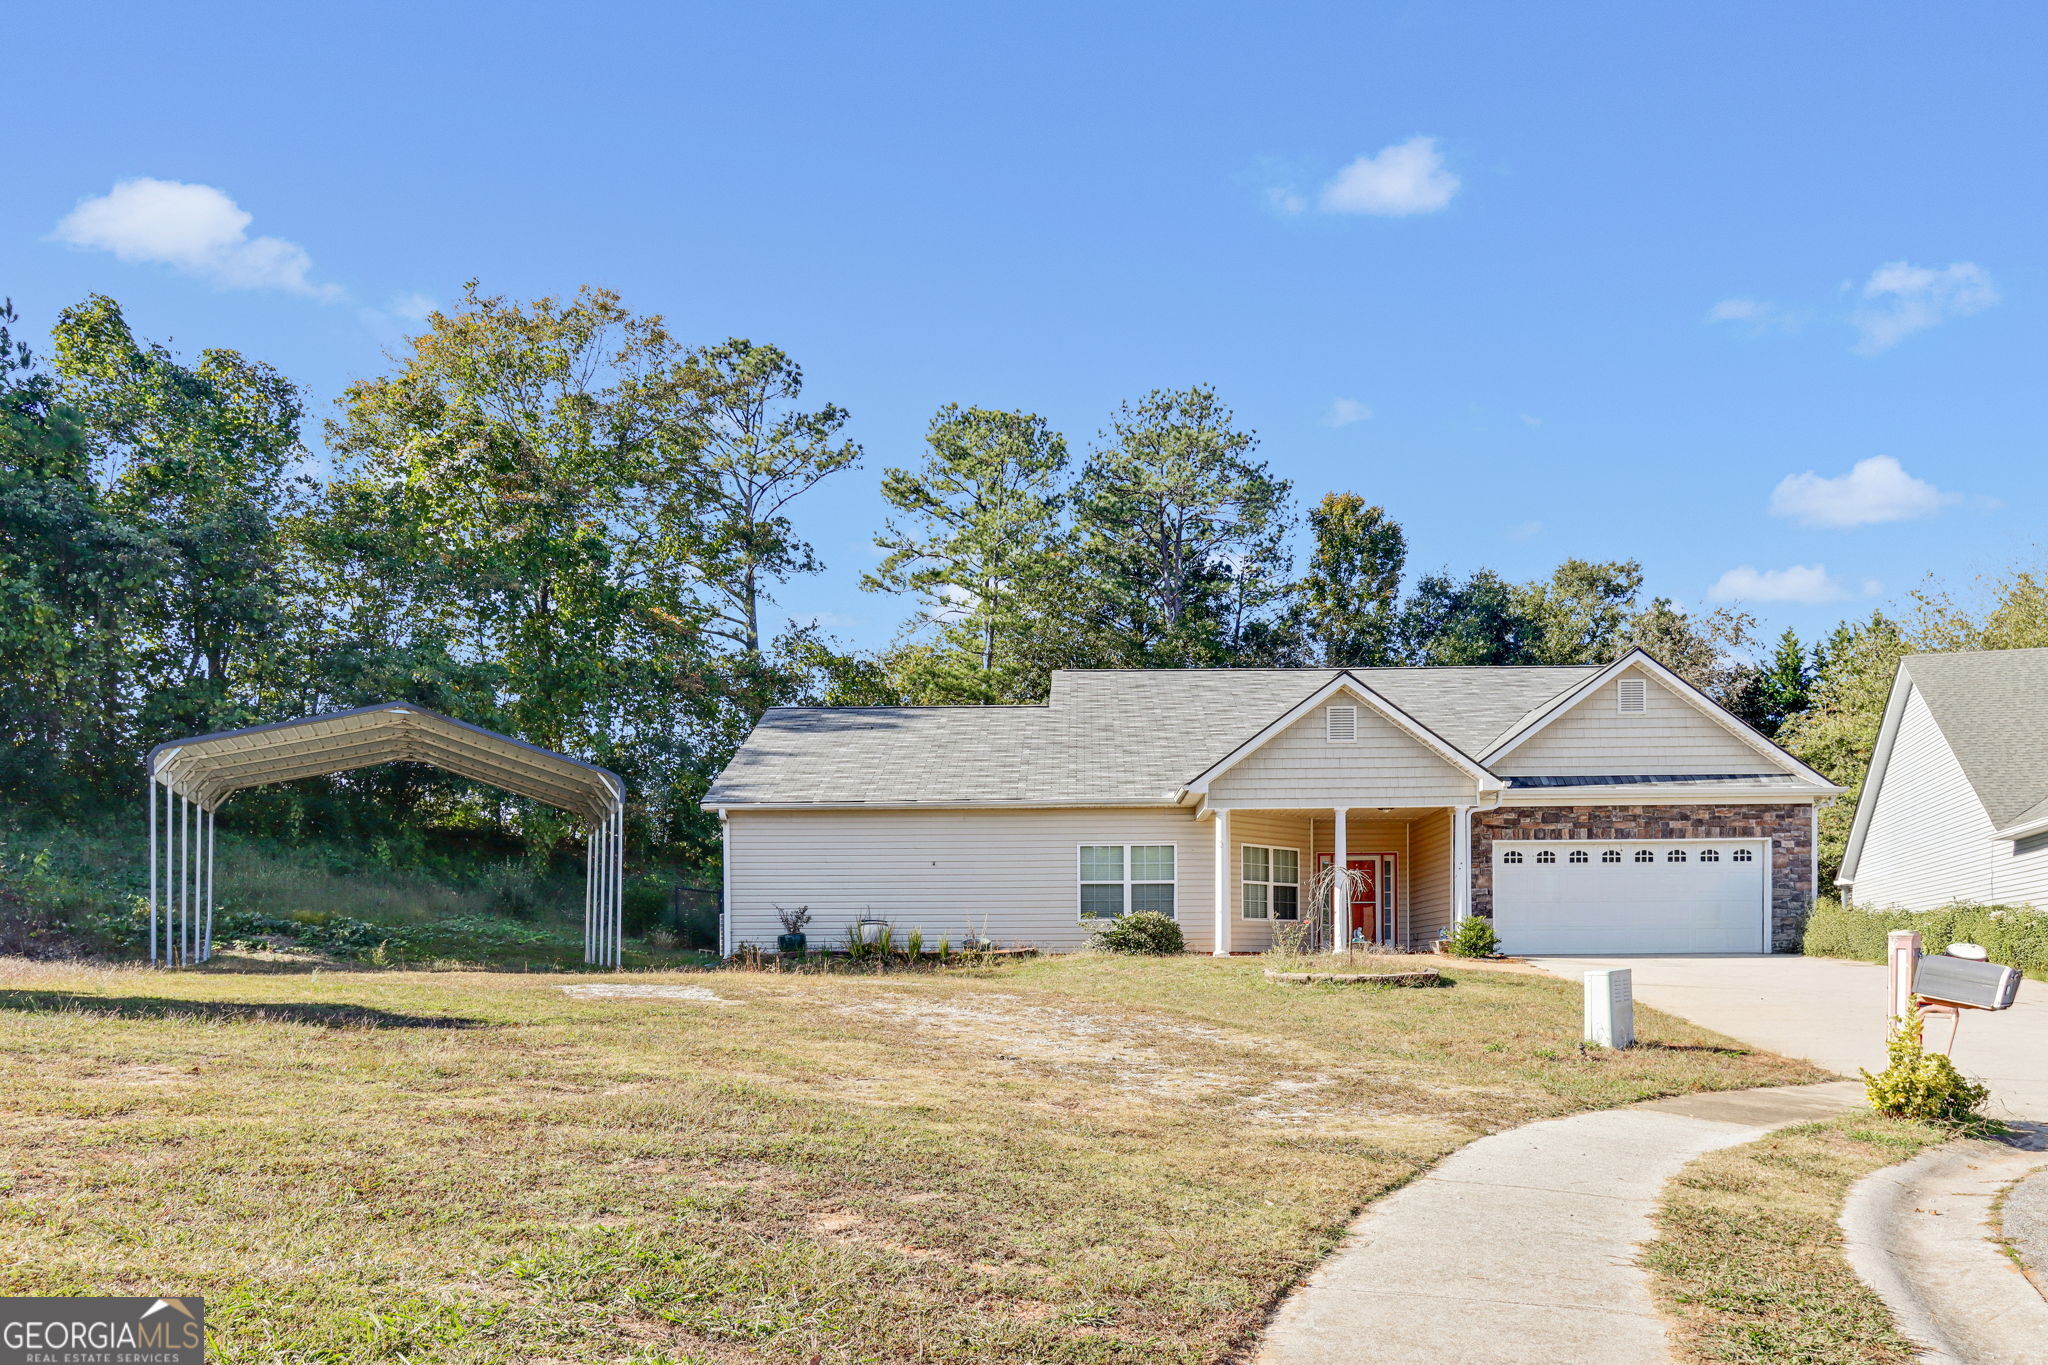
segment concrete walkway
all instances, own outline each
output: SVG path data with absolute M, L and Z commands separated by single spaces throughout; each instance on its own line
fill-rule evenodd
M 2048 1159 L 2048 984 L 2029 980 L 2010 1011 L 1964 1016 L 1952 1054 L 1958 1068 L 1991 1087 L 1987 1112 L 2021 1131 L 2011 1142 L 1953 1144 L 1867 1177 L 1851 1190 L 1842 1219 L 1849 1258 L 1860 1276 L 1881 1294 L 1905 1333 L 1926 1347 L 1925 1361 L 1982 1365 L 2048 1365 L 2048 1304 L 1992 1239 L 1991 1204 Z M 1593 967 L 1630 966 L 1638 1000 L 1752 1044 L 1848 1073 L 1884 1065 L 1887 972 L 1877 965 L 1824 959 L 1777 957 L 1546 959 L 1537 964 L 1571 978 Z M 2026 1228 L 2041 1177 L 2036 1175 L 2007 1200 Z M 1931 1020 L 1928 1043 L 1946 1047 L 1948 1028 Z
M 1830 1116 L 1861 1102 L 1860 1085 L 1835 1083 L 1686 1097 L 1537 1123 L 1478 1140 L 1368 1210 L 1343 1245 L 1281 1306 L 1256 1358 L 1260 1365 L 1343 1365 L 1347 1362 L 1484 1365 L 1558 1361 L 1622 1365 L 1668 1361 L 1664 1325 L 1652 1304 L 1635 1249 L 1652 1235 L 1651 1216 L 1665 1181 L 1706 1152 L 1752 1140 L 1775 1128 Z

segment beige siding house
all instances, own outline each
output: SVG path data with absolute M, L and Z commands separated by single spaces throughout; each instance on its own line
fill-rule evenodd
M 1427 947 L 1466 915 L 1491 916 L 1509 952 L 1756 952 L 1790 947 L 1813 897 L 1814 804 L 1840 791 L 1639 650 L 1606 667 L 1092 671 L 1056 672 L 1044 706 L 778 709 L 768 711 L 706 797 L 725 829 L 725 949 L 774 944 L 778 908 L 808 907 L 813 941 L 832 946 L 864 918 L 956 941 L 973 935 L 1060 952 L 1084 947 L 1098 926 L 1132 910 L 1161 909 L 1179 920 L 1191 949 L 1218 954 L 1262 951 L 1285 926 L 1314 924 L 1322 940 Z M 1348 871 L 1340 895 L 1318 896 L 1337 867 Z
M 1899 666 L 1837 882 L 1847 898 L 1869 908 L 1932 909 L 1959 899 L 1988 903 L 2048 905 L 2048 649 L 1909 656 Z

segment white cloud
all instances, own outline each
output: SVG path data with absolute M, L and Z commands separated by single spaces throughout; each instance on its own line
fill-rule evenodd
M 1523 540 L 1532 538 L 1541 533 L 1544 528 L 1544 523 L 1536 520 L 1526 520 L 1509 529 L 1505 534 L 1512 539 Z
M 395 316 L 414 322 L 424 322 L 438 306 L 435 299 L 420 292 L 406 292 L 394 296 L 388 306 L 388 311 Z
M 143 177 L 118 182 L 108 194 L 84 200 L 54 228 L 53 238 L 79 248 L 108 251 L 122 261 L 164 264 L 219 287 L 235 289 L 276 289 L 326 300 L 341 296 L 339 287 L 310 282 L 311 259 L 299 245 L 276 237 L 246 235 L 252 217 L 219 188 Z
M 1542 425 L 1543 419 L 1537 416 L 1526 414 L 1520 414 L 1520 421 L 1527 426 L 1534 427 Z
M 1762 570 L 1746 565 L 1726 571 L 1707 592 L 1708 600 L 1764 603 L 1821 604 L 1858 596 L 1874 596 L 1883 590 L 1881 584 L 1871 578 L 1852 585 L 1828 573 L 1822 565 L 1795 565 L 1782 569 Z
M 1270 205 L 1279 212 L 1290 215 L 1296 215 L 1305 211 L 1307 204 L 1305 197 L 1297 190 L 1290 186 L 1276 186 L 1268 189 L 1267 194 Z
M 1325 419 L 1326 426 L 1340 427 L 1372 418 L 1374 414 L 1369 407 L 1355 399 L 1340 397 L 1333 401 L 1331 408 Z
M 1865 355 L 1885 350 L 1911 334 L 1952 318 L 1976 313 L 1997 304 L 2001 299 L 1988 274 L 1972 262 L 1957 262 L 1939 271 L 1899 261 L 1880 266 L 1863 286 L 1860 294 L 1866 305 L 1850 315 L 1861 336 L 1855 349 Z
M 1339 171 L 1320 193 L 1320 206 L 1325 212 L 1401 216 L 1444 209 L 1461 185 L 1459 178 L 1445 169 L 1433 138 L 1419 135 L 1403 143 L 1391 145 L 1374 154 L 1361 156 Z
M 1775 312 L 1775 305 L 1764 301 L 1737 297 L 1731 297 L 1715 304 L 1709 311 L 1707 316 L 1709 321 L 1733 321 L 1756 322 L 1766 319 Z
M 1840 528 L 1897 521 L 1929 515 L 1962 499 L 1960 494 L 1945 492 L 1907 473 L 1895 458 L 1876 455 L 1857 462 L 1847 474 L 1828 479 L 1812 471 L 1786 477 L 1774 488 L 1767 508 L 1772 516 L 1789 518 L 1807 526 Z

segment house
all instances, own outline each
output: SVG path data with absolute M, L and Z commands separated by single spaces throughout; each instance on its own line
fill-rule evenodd
M 1898 666 L 1837 882 L 1848 900 L 1865 907 L 1926 910 L 1960 899 L 1987 903 L 2048 905 L 2048 648 L 1907 656 Z
M 1490 915 L 1509 953 L 1748 952 L 1793 948 L 1815 890 L 1815 805 L 1840 791 L 1646 654 L 1634 650 L 1610 666 L 1058 671 L 1043 706 L 778 708 L 766 713 L 706 796 L 724 832 L 725 948 L 773 944 L 777 907 L 809 906 L 815 938 L 834 943 L 862 917 L 958 942 L 970 931 L 1056 951 L 1085 947 L 1093 925 L 1130 911 L 1156 909 L 1177 916 L 1192 949 L 1220 954 L 1264 950 L 1278 928 L 1316 914 L 1316 875 L 1334 864 L 1354 871 L 1345 937 L 1424 948 L 1466 915 Z

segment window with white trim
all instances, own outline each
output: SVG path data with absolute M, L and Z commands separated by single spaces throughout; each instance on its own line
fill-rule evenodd
M 1136 911 L 1155 911 L 1175 916 L 1175 845 L 1130 844 L 1081 846 L 1079 850 L 1079 918 L 1084 919 L 1111 919 Z
M 1666 855 L 1667 862 L 1674 863 L 1682 863 L 1687 861 L 1687 854 L 1685 850 L 1675 848 L 1668 851 Z
M 1537 852 L 1535 861 L 1539 864 L 1554 864 L 1556 860 L 1556 852 L 1547 849 Z
M 1523 854 L 1517 850 L 1506 850 L 1502 856 L 1502 861 L 1507 864 L 1521 864 L 1524 860 Z
M 1299 920 L 1301 855 L 1297 849 L 1246 845 L 1242 849 L 1242 886 L 1241 919 L 1292 921 Z
M 1606 864 L 1617 864 L 1623 861 L 1621 852 L 1616 849 L 1606 849 L 1601 856 L 1601 863 Z
M 1625 677 L 1617 680 L 1616 687 L 1617 710 L 1619 714 L 1645 714 L 1647 710 L 1647 681 L 1639 677 Z
M 1589 855 L 1587 850 L 1571 850 L 1569 857 L 1569 862 L 1575 864 L 1584 864 L 1589 862 Z
M 1731 860 L 1738 862 L 1749 862 L 1754 860 L 1754 852 L 1749 849 L 1737 849 L 1731 855 Z
M 1358 708 L 1354 705 L 1331 705 L 1326 708 L 1326 737 L 1328 742 L 1339 743 L 1355 742 L 1357 738 L 1357 718 Z
M 1653 852 L 1647 849 L 1637 849 L 1634 855 L 1634 862 L 1639 863 L 1651 863 L 1655 861 L 1655 856 Z
M 1720 861 L 1720 854 L 1717 850 L 1709 848 L 1702 850 L 1699 854 L 1699 861 L 1704 862 L 1716 862 Z

